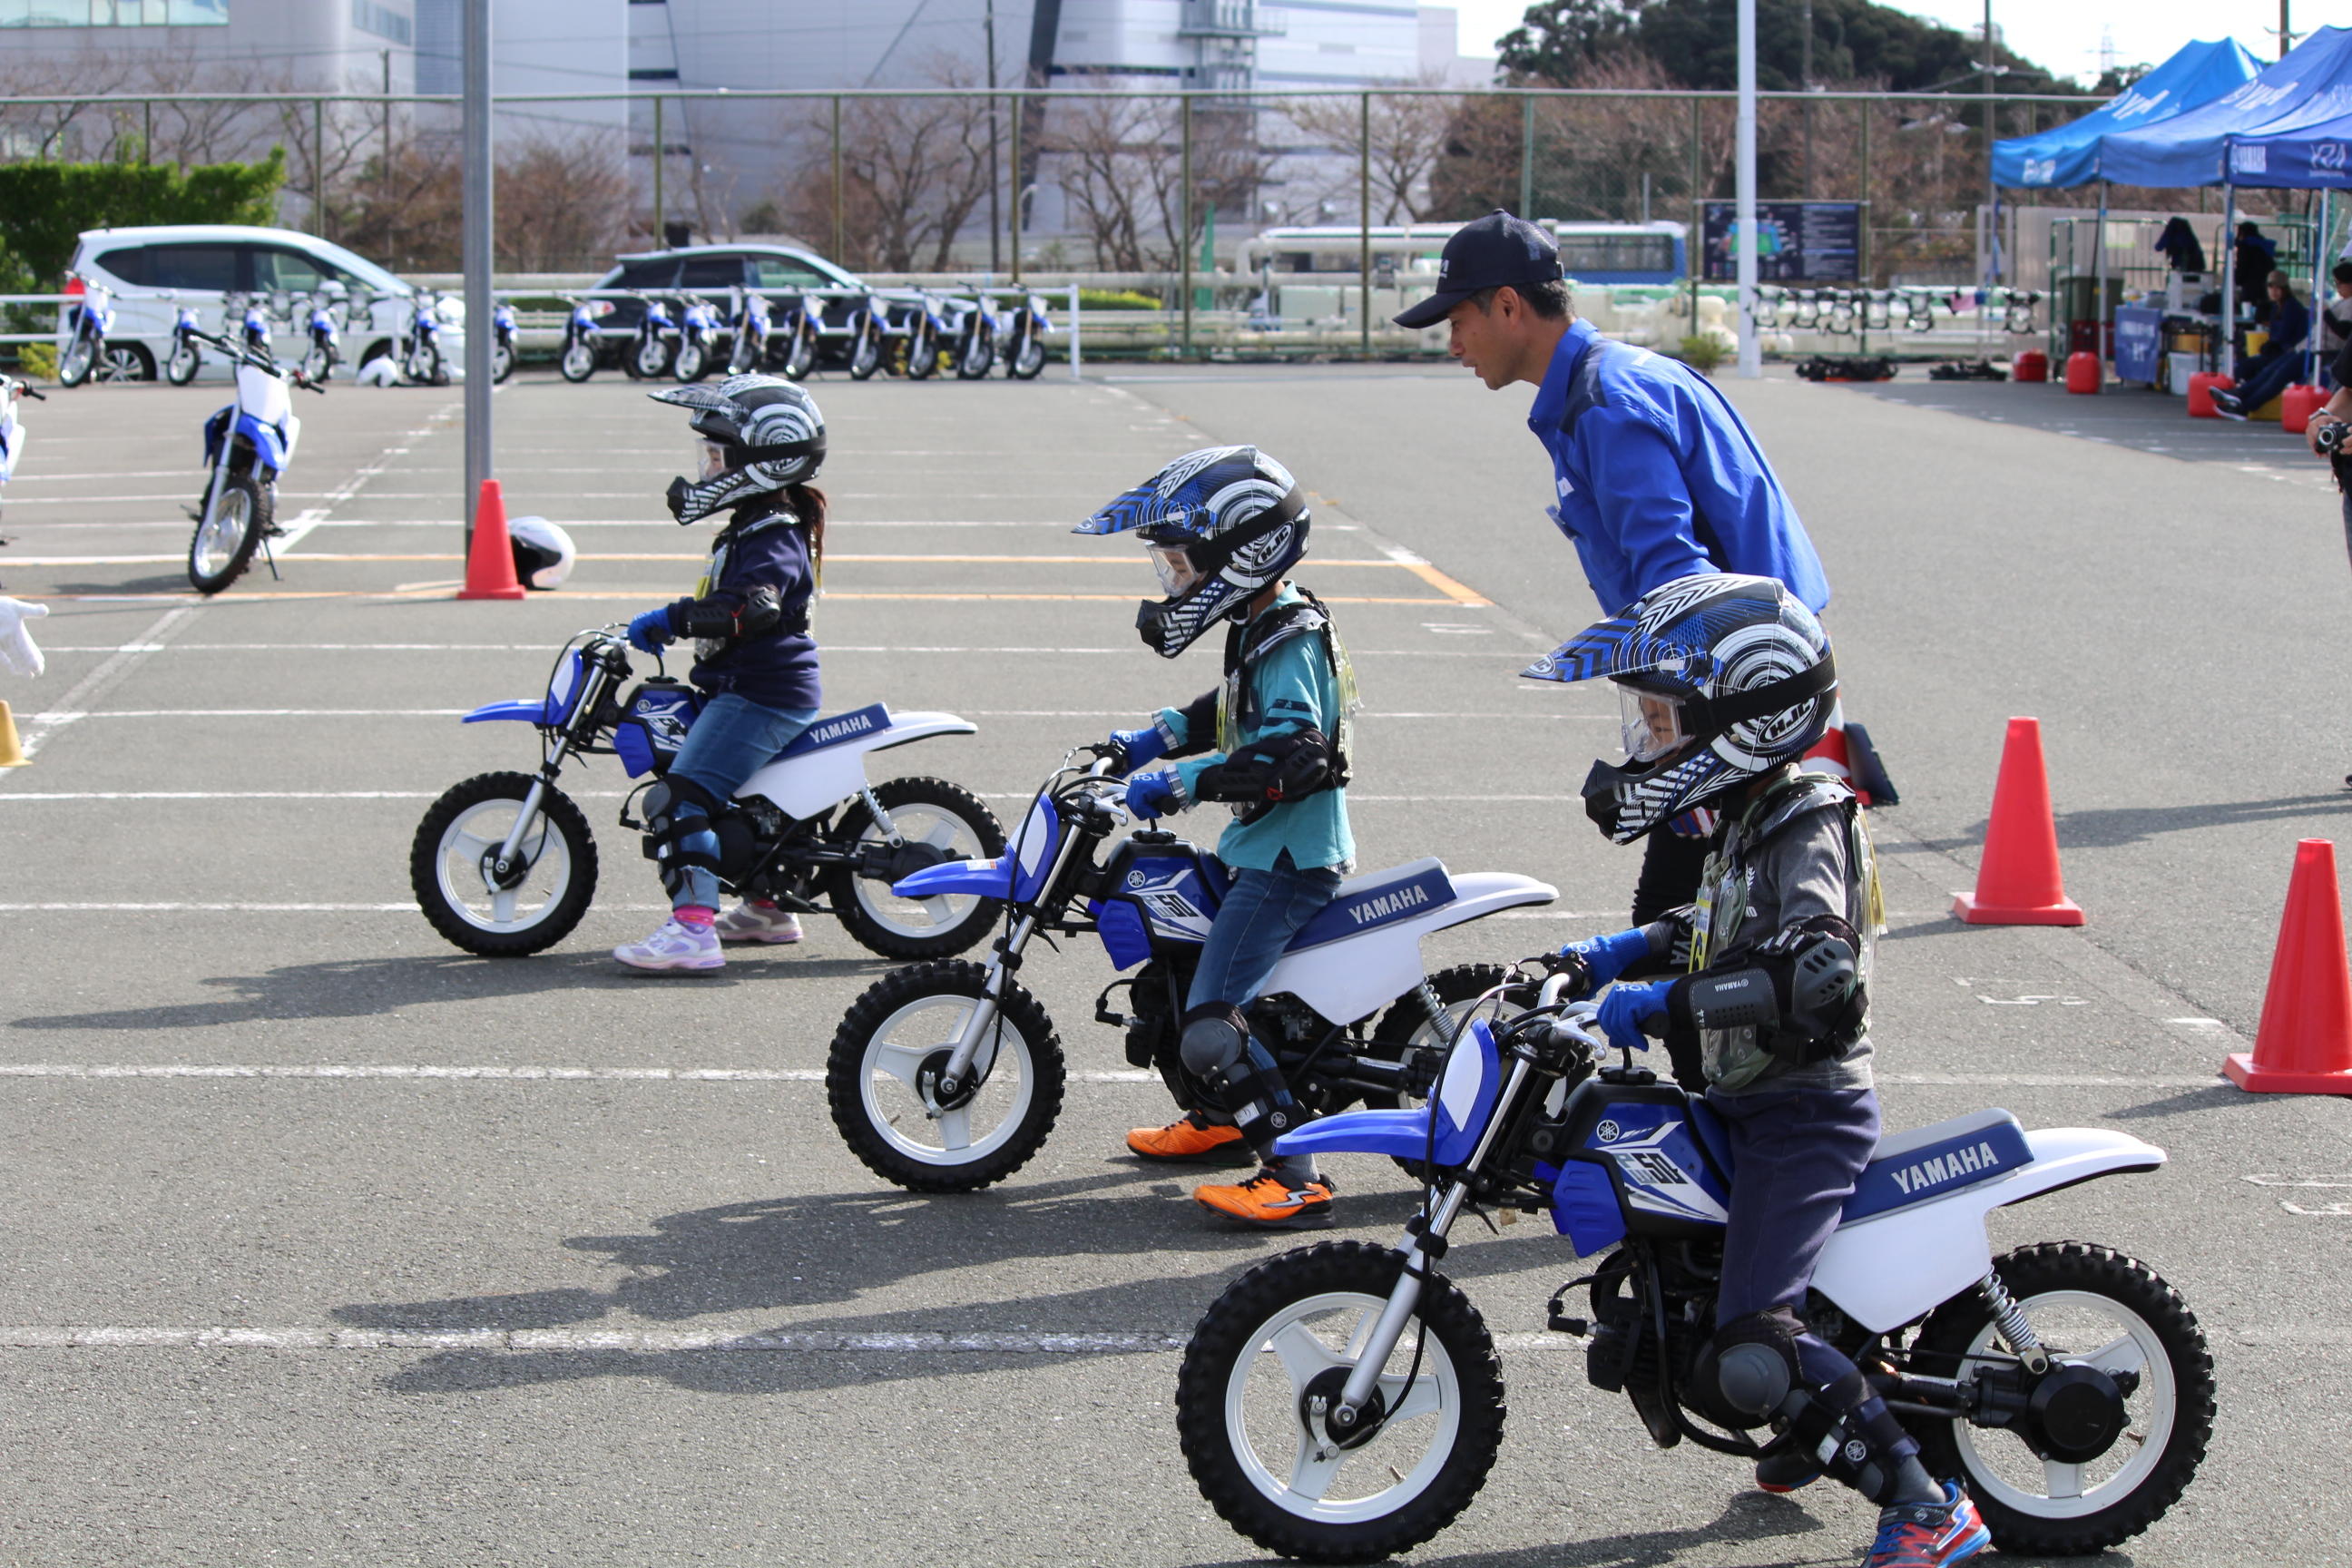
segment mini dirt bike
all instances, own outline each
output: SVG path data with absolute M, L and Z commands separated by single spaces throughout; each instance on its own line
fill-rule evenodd
M 819 318 L 822 303 L 805 293 L 790 296 L 774 328 L 770 343 L 782 342 L 784 346 L 781 372 L 793 381 L 804 380 L 818 365 L 821 347 Z
M 493 341 L 490 360 L 493 384 L 502 384 L 511 375 L 517 362 L 518 315 L 511 303 L 501 300 L 496 303 L 493 314 Z
M 992 302 L 984 297 L 971 300 L 954 299 L 947 301 L 942 313 L 955 376 L 969 381 L 986 377 L 995 363 L 999 335 L 998 322 Z
M 572 297 L 558 363 L 560 373 L 568 383 L 583 383 L 591 378 L 597 365 L 599 337 L 594 322 L 614 310 L 613 301 L 602 299 L 591 300 Z
M 163 366 L 164 378 L 173 385 L 184 386 L 194 379 L 201 365 L 201 353 L 196 342 L 202 335 L 194 308 L 185 304 L 176 304 L 171 343 Z
M 721 324 L 716 308 L 697 295 L 685 296 L 680 318 L 679 339 L 671 369 L 676 380 L 681 383 L 699 382 L 708 374 L 713 362 L 715 342 Z
M 236 388 L 234 401 L 210 416 L 205 425 L 205 453 L 210 474 L 199 507 L 185 509 L 195 524 L 189 552 L 188 574 L 193 586 L 208 596 L 225 589 L 247 569 L 254 553 L 282 531 L 274 519 L 277 479 L 291 465 L 299 442 L 302 422 L 291 412 L 289 388 L 298 387 L 325 395 L 299 369 L 289 370 L 243 342 L 194 334 L 233 363 Z M 274 556 L 266 556 L 275 578 Z
M 919 380 L 933 377 L 941 367 L 943 350 L 952 344 L 953 336 L 939 300 L 927 291 L 917 290 L 907 312 L 897 347 L 887 367 L 895 374 Z
M 585 816 L 555 784 L 562 766 L 576 756 L 614 755 L 640 784 L 622 805 L 619 826 L 643 832 L 631 808 L 667 771 L 703 703 L 697 689 L 659 673 L 633 686 L 629 647 L 610 626 L 577 635 L 560 653 L 544 696 L 489 704 L 466 715 L 462 722 L 523 721 L 540 730 L 543 760 L 537 773 L 486 773 L 452 787 L 428 810 L 415 832 L 410 860 L 412 887 L 426 920 L 455 946 L 486 957 L 540 952 L 569 934 L 587 910 L 596 884 L 599 860 Z M 981 940 L 998 916 L 997 903 L 977 893 L 897 897 L 891 884 L 922 868 L 1003 851 L 1003 826 L 976 795 L 943 779 L 913 776 L 867 784 L 866 754 L 937 735 L 975 732 L 976 726 L 950 713 L 891 711 L 878 704 L 818 720 L 779 756 L 748 778 L 711 824 L 721 843 L 719 879 L 733 894 L 772 899 L 790 910 L 835 914 L 856 942 L 889 958 L 939 958 L 963 952 Z
M 115 383 L 145 379 L 151 374 L 138 349 L 127 343 L 110 347 L 106 340 L 117 318 L 110 289 L 77 278 L 79 299 L 67 310 L 58 364 L 59 384 L 73 388 L 89 380 Z
M 1042 296 L 1028 290 L 1007 311 L 999 333 L 1007 377 L 1017 379 L 1034 379 L 1044 368 L 1046 356 L 1045 339 L 1050 326 Z
M 1008 855 L 917 872 L 893 888 L 900 897 L 979 896 L 1006 906 L 1011 926 L 987 963 L 935 963 L 891 971 L 852 1005 L 833 1039 L 825 1075 L 833 1119 L 852 1149 L 877 1175 L 914 1191 L 972 1191 L 1013 1174 L 1041 1147 L 1061 1109 L 1065 1068 L 1055 1027 L 1035 997 L 1011 978 L 1040 932 L 1096 933 L 1117 969 L 1137 969 L 1097 996 L 1096 1020 L 1124 1029 L 1129 1062 L 1158 1070 L 1184 1109 L 1212 1109 L 1217 1100 L 1181 1061 L 1181 1020 L 1199 953 L 1229 879 L 1216 857 L 1157 828 L 1143 829 L 1097 854 L 1124 818 L 1107 758 L 1078 770 L 1070 752 L 1040 790 Z M 1557 889 L 1531 879 L 1499 873 L 1451 874 L 1433 858 L 1344 881 L 1330 904 L 1301 930 L 1248 1010 L 1256 1037 L 1275 1051 L 1294 1095 L 1317 1114 L 1367 1098 L 1390 1106 L 1425 1093 L 1436 1068 L 1433 1029 L 1447 1009 L 1486 991 L 1496 971 L 1468 967 L 1425 977 L 1418 949 L 1421 937 L 1507 908 L 1551 902 Z M 1111 993 L 1127 987 L 1129 1015 L 1110 1011 Z
M 677 351 L 677 329 L 666 301 L 653 296 L 640 295 L 643 310 L 635 340 L 623 357 L 623 369 L 634 379 L 656 379 L 668 374 Z
M 1460 1288 L 1434 1270 L 1464 1212 L 1548 1212 L 1579 1257 L 1613 1251 L 1552 1297 L 1548 1327 L 1585 1340 L 1588 1380 L 1606 1392 L 1624 1391 L 1660 1447 L 1684 1440 L 1748 1459 L 1820 1444 L 1826 1464 L 1849 1463 L 1813 1409 L 1771 1422 L 1721 1406 L 1710 1340 L 1730 1184 L 1736 1178 L 1720 1120 L 1705 1100 L 1610 1054 L 1589 1003 L 1563 1004 L 1568 974 L 1542 980 L 1532 1006 L 1461 1030 L 1427 1108 L 1338 1114 L 1283 1136 L 1282 1153 L 1360 1152 L 1421 1163 L 1429 1186 L 1397 1249 L 1344 1241 L 1286 1252 L 1236 1279 L 1205 1313 L 1184 1352 L 1176 1400 L 1181 1446 L 1201 1492 L 1235 1529 L 1273 1552 L 1317 1562 L 1366 1562 L 1425 1542 L 1457 1516 L 1481 1488 L 1503 1436 L 1504 1394 L 1493 1335 Z M 2105 1174 L 2160 1168 L 2164 1152 L 2119 1131 L 2023 1129 L 2008 1111 L 1988 1110 L 1883 1139 L 1820 1258 L 1801 1318 L 1856 1363 L 1914 1436 L 1930 1474 L 1960 1478 L 2004 1552 L 2093 1553 L 2143 1531 L 2179 1498 L 2202 1459 L 2216 1407 L 2213 1366 L 2200 1329 L 2180 1297 L 2141 1262 L 2076 1241 L 2024 1247 L 1994 1259 L 1984 1229 L 1990 1212 Z M 1570 1291 L 1589 1289 L 1591 1318 L 1564 1315 Z
M 886 363 L 889 331 L 886 321 L 887 313 L 870 292 L 862 295 L 850 311 L 847 326 L 850 340 L 845 364 L 852 380 L 863 381 L 869 379 Z
M 396 351 L 403 376 L 412 383 L 436 385 L 447 385 L 451 379 L 441 345 L 440 294 L 421 289 L 413 296 L 404 331 Z
M 765 294 L 740 288 L 731 290 L 733 304 L 730 313 L 730 345 L 727 369 L 730 375 L 747 374 L 765 367 L 770 356 L 771 304 Z
M 28 432 L 17 418 L 16 405 L 21 397 L 28 396 L 37 401 L 46 401 L 45 395 L 20 380 L 0 376 L 0 488 L 5 485 L 21 458 Z
M 322 292 L 310 296 L 306 314 L 308 343 L 301 363 L 303 374 L 310 381 L 322 384 L 331 380 L 333 367 L 341 363 L 338 301 Z

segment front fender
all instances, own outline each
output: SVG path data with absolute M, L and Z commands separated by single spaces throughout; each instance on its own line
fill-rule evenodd
M 1013 893 L 1013 864 L 1011 855 L 988 859 L 948 861 L 925 868 L 894 883 L 891 889 L 896 896 L 917 899 L 948 895 L 971 895 L 1008 900 Z
M 499 721 L 518 721 L 537 724 L 544 721 L 544 700 L 510 700 L 488 704 L 470 711 L 461 718 L 462 724 Z
M 1491 1114 L 1502 1079 L 1498 1050 L 1486 1020 L 1476 1018 L 1451 1051 L 1430 1105 L 1421 1110 L 1372 1110 L 1338 1113 L 1278 1137 L 1274 1147 L 1277 1155 L 1329 1152 L 1370 1152 L 1412 1160 L 1433 1159 L 1438 1167 L 1458 1166 L 1471 1156 Z

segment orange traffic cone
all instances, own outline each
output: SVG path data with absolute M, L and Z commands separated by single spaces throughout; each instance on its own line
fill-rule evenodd
M 2010 721 L 1975 892 L 1956 894 L 1954 911 L 1964 922 L 1979 924 L 2082 925 L 2084 912 L 2064 895 L 2038 722 L 2033 717 L 2012 717 Z
M 460 600 L 495 599 L 518 601 L 526 595 L 516 574 L 511 543 L 506 523 L 499 481 L 491 479 L 483 480 L 478 502 L 465 584 L 457 596 Z
M 2298 845 L 2253 1052 L 2228 1055 L 2224 1074 L 2246 1090 L 2259 1092 L 2352 1094 L 2352 968 L 2347 968 L 2346 939 L 2333 844 L 2325 839 L 2304 839 Z
M 29 765 L 30 760 L 24 752 L 9 705 L 4 700 L 0 700 L 0 768 Z

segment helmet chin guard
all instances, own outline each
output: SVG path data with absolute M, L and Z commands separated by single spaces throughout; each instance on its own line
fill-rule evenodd
M 801 385 L 781 377 L 753 374 L 729 377 L 715 387 L 689 384 L 647 395 L 655 400 L 694 410 L 690 428 L 723 451 L 726 464 L 708 479 L 674 478 L 664 498 L 678 523 L 688 524 L 766 493 L 780 491 L 814 477 L 827 450 L 824 420 L 814 401 Z
M 1597 760 L 1582 789 L 1587 813 L 1613 841 L 1630 842 L 1666 821 L 1803 755 L 1824 732 L 1835 700 L 1836 674 L 1828 639 L 1811 612 L 1775 580 L 1723 574 L 1700 574 L 1666 583 L 1610 619 L 1596 624 L 1521 673 L 1524 678 L 1570 682 L 1605 677 L 1630 689 L 1625 765 Z
M 1305 554 L 1311 515 L 1289 470 L 1250 446 L 1198 450 L 1171 464 L 1150 480 L 1114 500 L 1072 531 L 1093 536 L 1136 531 L 1160 557 L 1163 583 L 1172 580 L 1167 556 L 1181 553 L 1193 578 L 1181 591 L 1139 604 L 1136 627 L 1145 643 L 1164 658 L 1175 658 L 1219 620 L 1237 614 L 1267 587 L 1274 585 Z

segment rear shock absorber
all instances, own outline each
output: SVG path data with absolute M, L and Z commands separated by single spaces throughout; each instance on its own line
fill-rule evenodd
M 1992 1313 L 1995 1325 L 2028 1373 L 2038 1377 L 2048 1372 L 2051 1357 L 2038 1339 L 2025 1315 L 1995 1270 L 1990 1270 L 1976 1287 Z

